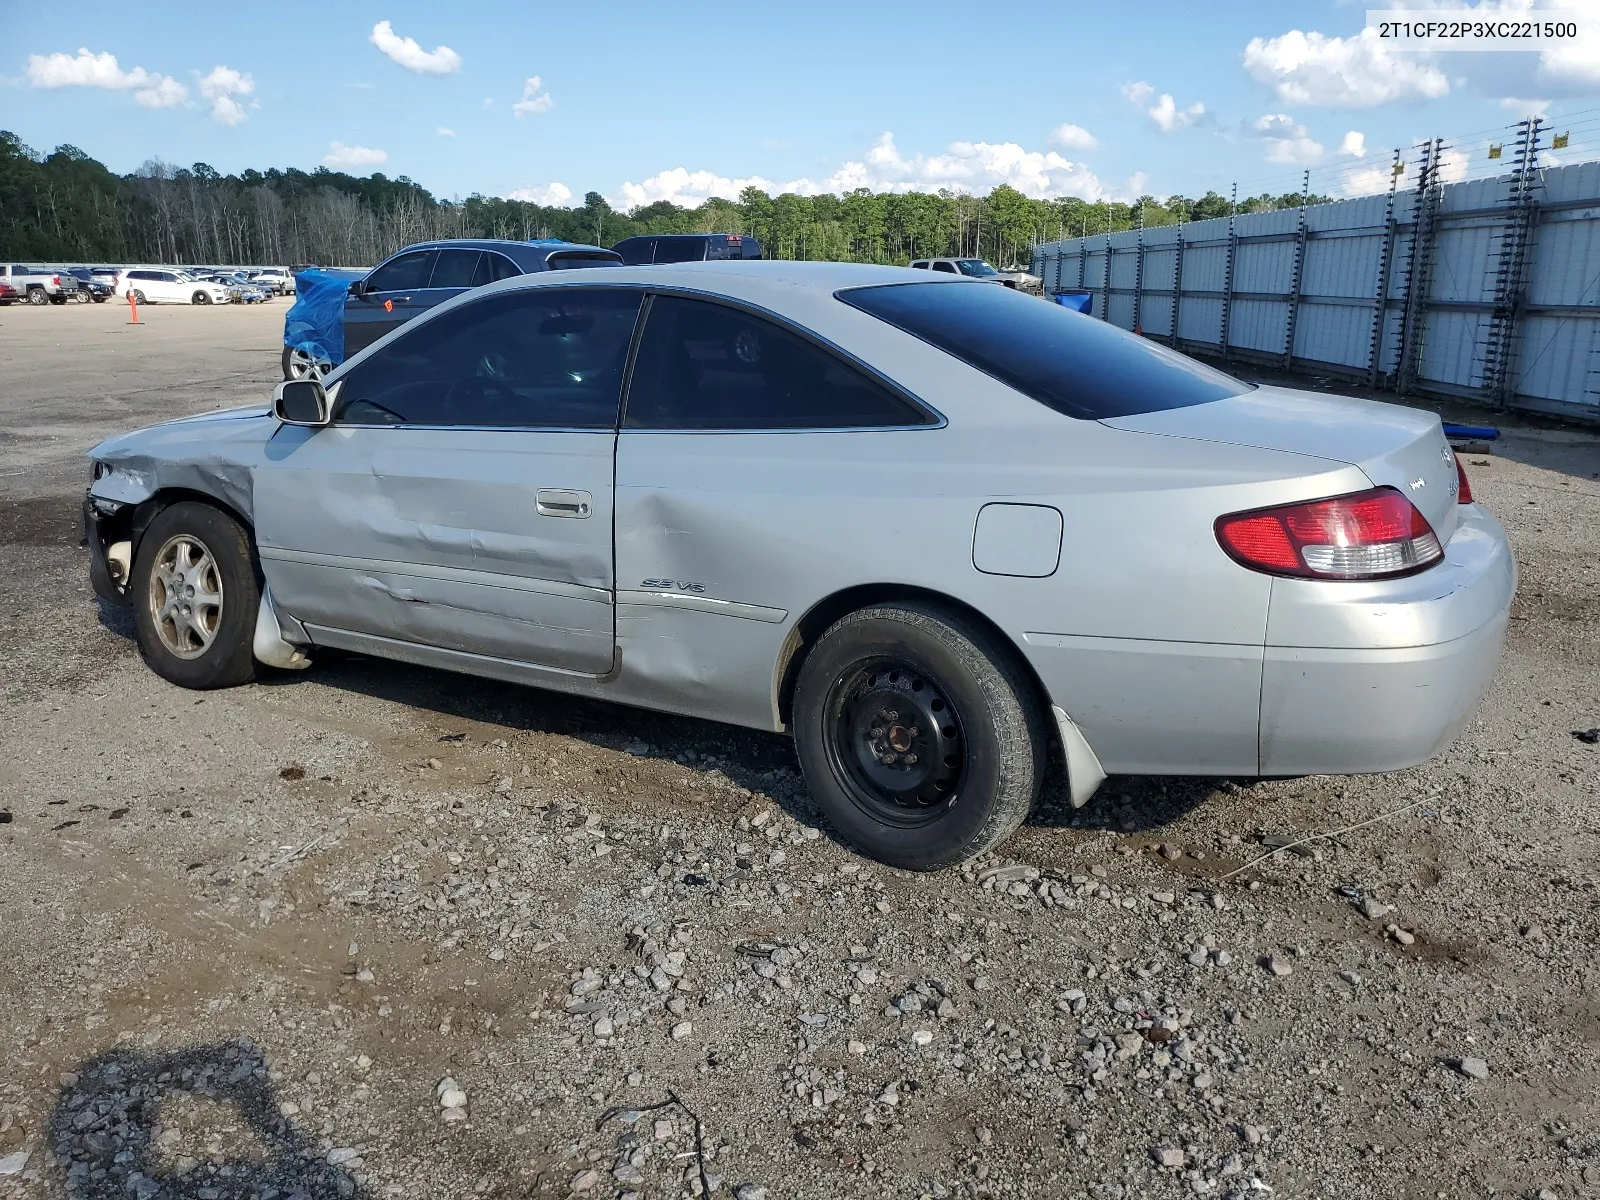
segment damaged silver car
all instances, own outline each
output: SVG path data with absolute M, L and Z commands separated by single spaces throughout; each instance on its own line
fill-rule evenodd
M 1488 683 L 1504 636 L 1516 573 L 1500 524 L 1477 504 L 1433 414 L 1243 382 L 1106 324 L 1006 289 L 891 267 L 765 262 L 684 264 L 518 277 L 463 295 L 382 338 L 326 378 L 282 383 L 272 404 L 173 421 L 98 445 L 85 510 L 95 591 L 133 609 L 142 656 L 164 678 L 195 689 L 241 684 L 266 666 L 298 669 L 326 646 L 767 730 L 791 731 L 813 796 L 841 835 L 886 862 L 924 870 L 954 864 L 1002 841 L 1027 817 L 1053 754 L 1064 766 L 1071 801 L 1084 804 L 1108 772 L 1240 776 L 1383 771 L 1421 762 L 1450 743 Z

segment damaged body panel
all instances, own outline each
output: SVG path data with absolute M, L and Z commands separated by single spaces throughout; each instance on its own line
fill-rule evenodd
M 320 644 L 768 730 L 791 728 L 796 681 L 808 656 L 841 617 L 888 602 L 956 614 L 1017 665 L 1069 765 L 1071 801 L 1083 804 L 1107 772 L 1234 775 L 1389 768 L 1434 754 L 1472 710 L 1502 638 L 1515 572 L 1502 533 L 1487 512 L 1442 496 L 1454 468 L 1431 417 L 1271 389 L 1260 392 L 1133 341 L 1129 368 L 1078 381 L 1060 407 L 974 353 L 948 352 L 846 297 L 923 286 L 1028 306 L 1028 297 L 908 271 L 829 264 L 701 264 L 554 273 L 503 281 L 450 301 L 373 344 L 327 378 L 328 409 L 302 425 L 250 408 L 178 421 L 102 443 L 85 511 L 96 592 L 120 596 L 143 521 L 169 496 L 211 498 L 250 527 L 272 617 L 257 630 L 260 660 L 295 667 Z M 1395 488 L 1419 490 L 1441 561 L 1426 571 L 1349 583 L 1249 569 L 1218 544 L 1222 517 Z M 1211 398 L 1131 398 L 1148 369 Z M 1363 706 L 1364 684 L 1386 687 L 1379 729 Z M 1123 337 L 1093 322 L 1062 327 L 1075 338 Z M 1101 388 L 1106 419 L 1070 409 Z M 1043 306 L 1020 320 L 1090 320 Z

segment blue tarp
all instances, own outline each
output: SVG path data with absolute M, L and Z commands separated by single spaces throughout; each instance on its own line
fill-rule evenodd
M 1074 311 L 1092 315 L 1093 294 L 1086 292 L 1068 292 L 1056 294 L 1054 298 L 1055 302 Z
M 296 299 L 285 314 L 284 345 L 336 366 L 342 363 L 344 354 L 343 316 L 349 283 L 365 276 L 363 271 L 312 268 L 295 275 Z

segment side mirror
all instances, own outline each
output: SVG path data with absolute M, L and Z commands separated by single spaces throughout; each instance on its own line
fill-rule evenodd
M 278 385 L 274 394 L 273 413 L 280 422 L 291 425 L 317 427 L 326 426 L 330 419 L 330 409 L 327 395 L 321 382 L 313 379 L 288 380 Z
M 366 280 L 355 280 L 350 283 L 347 290 L 349 295 L 356 298 L 362 298 L 366 293 Z

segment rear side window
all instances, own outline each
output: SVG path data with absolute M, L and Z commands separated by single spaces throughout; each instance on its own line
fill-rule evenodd
M 707 257 L 707 239 L 696 237 L 679 237 L 673 238 L 663 237 L 657 241 L 654 262 L 658 264 L 700 261 Z
M 720 430 L 843 429 L 924 425 L 934 423 L 928 414 L 839 357 L 764 318 L 726 306 L 682 297 L 656 296 L 652 301 L 630 384 L 625 425 L 637 429 Z
M 975 284 L 935 284 L 931 282 L 851 288 L 836 293 L 838 299 L 917 337 L 1057 411 L 1074 418 L 1093 420 L 1192 406 L 1243 394 L 1251 385 L 1107 323 L 1008 288 Z
M 950 263 L 942 261 L 935 261 L 932 265 L 933 271 L 953 274 L 957 274 L 956 268 Z
M 335 422 L 358 425 L 410 425 L 505 428 L 615 429 L 624 367 L 641 300 L 640 293 L 615 289 L 537 288 L 484 297 L 417 324 L 348 373 L 340 386 Z
M 429 288 L 465 288 L 473 286 L 473 279 L 482 254 L 478 250 L 447 249 L 440 251 L 434 266 Z

